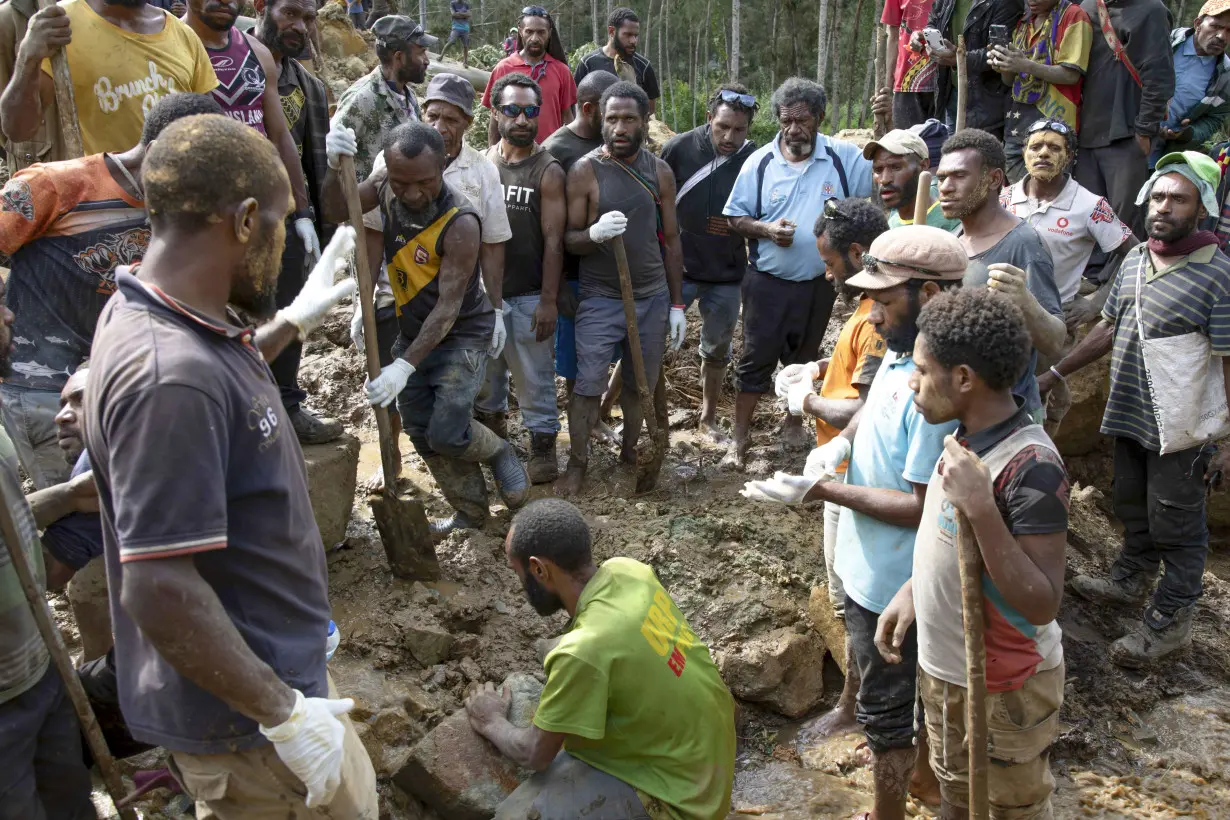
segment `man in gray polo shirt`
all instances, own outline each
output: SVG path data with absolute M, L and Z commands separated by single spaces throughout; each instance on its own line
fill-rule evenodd
M 346 715 L 354 701 L 332 699 L 324 662 L 329 609 L 324 548 L 312 514 L 303 455 L 267 363 L 294 337 L 303 338 L 354 285 L 332 283 L 354 243 L 354 230 L 340 228 L 296 300 L 258 331 L 243 325 L 227 303 L 260 317 L 272 315 L 290 200 L 287 176 L 272 146 L 254 130 L 218 114 L 181 119 L 151 148 L 143 172 L 152 237 L 138 277 L 121 268 L 116 291 L 99 319 L 87 385 L 85 430 L 102 508 L 105 556 L 112 599 L 121 708 L 134 738 L 168 748 L 173 769 L 204 815 L 221 818 L 314 817 L 377 818 L 374 770 Z M 244 156 L 244 174 L 217 173 L 233 156 Z

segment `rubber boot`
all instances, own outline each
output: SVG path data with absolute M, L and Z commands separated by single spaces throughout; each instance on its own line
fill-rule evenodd
M 1192 641 L 1191 635 L 1194 605 L 1190 605 L 1177 610 L 1167 617 L 1151 606 L 1146 610 L 1143 622 L 1135 631 L 1119 639 L 1112 644 L 1109 651 L 1110 660 L 1117 665 L 1131 669 L 1139 669 L 1190 645 Z
M 507 423 L 507 412 L 488 412 L 475 410 L 474 415 L 474 419 L 480 422 L 501 439 L 508 440 Z
M 1143 605 L 1150 592 L 1153 580 L 1145 573 L 1141 572 L 1129 576 L 1123 579 L 1116 579 L 1112 576 L 1108 577 L 1097 577 L 1085 575 L 1079 575 L 1073 578 L 1070 585 L 1073 592 L 1083 599 L 1097 603 L 1127 605 Z
M 471 443 L 460 458 L 472 462 L 482 462 L 490 466 L 502 498 L 510 510 L 519 508 L 526 502 L 530 485 L 529 478 L 510 443 L 500 438 L 491 430 L 479 421 L 475 420 L 471 422 Z
M 485 525 L 488 517 L 488 495 L 485 480 L 477 464 L 467 461 L 437 454 L 423 459 L 444 497 L 455 510 L 454 514 L 444 519 L 433 519 L 428 523 L 433 536 L 442 537 L 457 529 L 480 528 Z
M 553 481 L 559 476 L 556 443 L 557 437 L 556 433 L 531 433 L 531 453 L 528 465 L 528 473 L 532 484 L 539 484 Z

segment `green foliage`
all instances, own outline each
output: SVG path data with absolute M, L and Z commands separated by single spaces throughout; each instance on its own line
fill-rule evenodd
M 489 44 L 484 44 L 476 48 L 472 48 L 469 53 L 469 59 L 471 66 L 487 70 L 492 69 L 505 56 L 503 48 L 501 46 Z
M 597 44 L 592 41 L 589 41 L 579 46 L 569 53 L 569 65 L 574 71 L 582 58 L 598 48 Z M 565 49 L 568 44 L 565 43 Z
M 488 134 L 491 112 L 486 106 L 476 105 L 474 113 L 474 120 L 465 133 L 464 138 L 469 145 L 480 152 L 485 151 L 488 147 Z

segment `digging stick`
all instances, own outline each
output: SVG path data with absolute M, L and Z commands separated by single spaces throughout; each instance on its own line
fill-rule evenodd
M 59 122 L 67 160 L 84 156 L 83 143 L 79 125 L 72 82 L 65 48 L 61 48 L 50 57 Z M 55 0 L 39 0 L 38 5 L 40 10 L 55 4 Z
M 964 130 L 966 126 L 966 112 L 969 94 L 968 87 L 968 68 L 966 60 L 966 52 L 964 36 L 959 36 L 956 51 L 956 63 L 958 98 L 955 126 L 957 132 Z
M 383 493 L 368 497 L 391 570 L 395 576 L 409 580 L 432 580 L 440 577 L 440 570 L 423 505 L 418 500 L 399 497 L 396 488 L 397 461 L 388 409 L 383 407 L 373 407 L 377 424 L 384 483 Z M 356 298 L 360 300 L 362 314 L 368 379 L 376 379 L 381 371 L 373 294 L 374 288 L 367 253 L 363 215 L 353 157 L 341 156 L 338 172 L 347 202 L 349 221 L 356 231 L 355 262 L 358 285 Z
M 105 787 L 122 820 L 138 820 L 135 810 L 121 803 L 126 791 L 88 699 L 58 628 L 55 624 L 44 594 L 37 586 L 23 550 L 15 521 L 10 511 L 10 499 L 4 485 L 0 482 L 0 533 L 3 537 L 11 563 L 50 655 L 65 686 L 86 738 L 87 743 L 101 773 Z
M 882 79 L 884 75 L 884 69 L 887 35 L 887 28 L 877 25 L 874 30 L 875 38 L 874 79 L 873 88 L 873 97 L 878 96 L 882 88 Z M 878 139 L 891 130 L 891 115 L 887 117 L 876 115 L 874 122 L 873 136 Z
M 988 772 L 989 768 L 986 704 L 987 699 L 984 601 L 982 584 L 983 562 L 972 526 L 966 516 L 958 511 L 958 535 L 957 544 L 959 561 L 967 673 L 965 720 L 969 753 L 970 820 L 989 820 Z
M 637 322 L 630 271 L 624 244 L 621 235 L 610 240 L 617 266 L 628 334 L 628 339 L 643 419 L 649 430 L 651 443 L 649 452 L 645 458 L 638 458 L 636 493 L 649 492 L 655 488 L 667 447 L 665 439 L 665 430 L 659 423 L 653 398 L 649 389 Z M 659 372 L 659 382 L 664 376 Z
M 886 63 L 885 86 L 891 93 L 895 87 L 895 79 L 898 57 L 899 27 L 885 26 L 886 48 Z M 895 126 L 890 114 L 889 123 L 890 129 Z
M 914 214 L 914 225 L 927 225 L 927 216 L 931 206 L 930 191 L 932 176 L 930 171 L 923 170 L 919 173 L 918 184 Z

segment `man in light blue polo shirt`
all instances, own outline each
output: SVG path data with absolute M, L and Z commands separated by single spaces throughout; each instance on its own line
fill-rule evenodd
M 1177 28 L 1171 32 L 1175 84 L 1174 93 L 1168 104 L 1166 119 L 1162 120 L 1149 159 L 1149 167 L 1153 168 L 1164 154 L 1191 149 L 1201 150 L 1202 145 L 1223 128 L 1230 116 L 1230 59 L 1225 55 L 1230 38 L 1230 5 L 1224 0 L 1211 0 L 1202 7 L 1191 28 Z
M 772 111 L 779 123 L 779 135 L 747 158 L 724 209 L 733 230 L 749 240 L 749 268 L 743 284 L 743 352 L 736 368 L 737 397 L 734 440 L 723 464 L 742 469 L 750 443 L 750 423 L 760 396 L 773 390 L 772 376 L 777 365 L 816 361 L 836 294 L 824 276 L 824 265 L 811 235 L 826 201 L 872 195 L 872 168 L 857 146 L 816 133 L 825 115 L 826 95 L 821 85 L 798 77 L 786 80 L 772 95 Z M 787 416 L 783 433 L 785 443 L 803 443 L 808 437 L 801 425 L 801 417 Z

